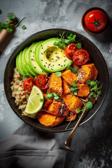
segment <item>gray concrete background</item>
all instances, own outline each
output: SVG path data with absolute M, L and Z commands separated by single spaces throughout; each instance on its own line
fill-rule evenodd
M 83 14 L 88 8 L 97 6 L 101 7 L 107 11 L 110 16 L 112 16 L 112 1 L 110 0 L 49 0 L 0 0 L 0 9 L 2 10 L 2 14 L 0 16 L 0 21 L 4 18 L 8 12 L 13 12 L 20 18 L 26 17 L 26 18 L 17 29 L 15 36 L 4 52 L 0 57 L 0 138 L 5 139 L 20 127 L 23 123 L 16 115 L 11 109 L 6 99 L 4 92 L 3 84 L 4 70 L 9 57 L 15 48 L 28 37 L 35 32 L 43 30 L 49 28 L 65 28 L 73 30 L 78 32 L 84 35 L 88 38 L 95 43 L 102 53 L 108 65 L 111 80 L 112 78 L 111 68 L 112 64 L 112 42 L 103 43 L 99 42 L 89 35 L 84 31 L 81 25 L 81 18 Z M 67 154 L 67 161 L 66 166 L 72 168 L 70 167 L 83 168 L 112 168 L 112 139 L 111 132 L 112 124 L 111 104 L 112 94 L 110 89 L 108 99 L 108 103 L 103 105 L 99 113 L 86 124 L 78 129 L 77 134 L 74 140 L 73 144 L 75 151 L 73 154 Z M 64 140 L 67 134 L 57 135 L 58 140 Z M 25 30 L 21 29 L 23 24 L 28 28 Z

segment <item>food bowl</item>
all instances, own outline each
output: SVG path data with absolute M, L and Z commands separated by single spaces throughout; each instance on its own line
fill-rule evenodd
M 84 48 L 87 49 L 90 54 L 92 62 L 94 63 L 97 68 L 99 72 L 98 80 L 99 80 L 102 85 L 102 93 L 100 97 L 99 97 L 92 110 L 87 113 L 87 114 L 80 125 L 84 124 L 85 123 L 91 119 L 97 112 L 101 112 L 100 109 L 100 108 L 106 99 L 108 93 L 109 83 L 109 74 L 107 66 L 105 61 L 101 53 L 97 47 L 88 39 L 82 35 L 76 32 L 70 30 L 62 29 L 47 29 L 49 30 L 44 30 L 36 33 L 32 35 L 28 38 L 16 48 L 10 57 L 7 63 L 4 75 L 4 87 L 6 96 L 9 103 L 14 112 L 26 123 L 40 131 L 49 132 L 62 132 L 67 131 L 72 129 L 75 124 L 77 120 L 76 120 L 72 122 L 71 123 L 67 129 L 65 129 L 68 123 L 64 122 L 62 124 L 52 128 L 48 127 L 46 127 L 37 122 L 37 121 L 22 115 L 20 111 L 16 105 L 13 96 L 12 98 L 12 93 L 10 85 L 11 82 L 13 77 L 13 71 L 15 66 L 15 62 L 17 54 L 23 49 L 28 46 L 33 42 L 35 41 L 39 41 L 47 39 L 53 37 L 57 37 L 64 32 L 67 33 L 69 32 L 74 33 L 76 34 L 79 40 L 83 45 Z

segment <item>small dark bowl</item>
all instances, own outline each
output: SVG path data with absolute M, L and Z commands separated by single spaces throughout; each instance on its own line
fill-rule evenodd
M 84 48 L 87 49 L 91 56 L 92 61 L 93 61 L 97 68 L 99 72 L 99 75 L 98 80 L 101 82 L 102 86 L 102 94 L 98 99 L 98 100 L 94 106 L 94 107 L 85 117 L 81 124 L 83 124 L 85 123 L 96 114 L 96 112 L 100 111 L 101 113 L 100 108 L 105 100 L 106 102 L 107 93 L 108 95 L 109 81 L 109 74 L 107 66 L 105 61 L 101 53 L 98 49 L 92 42 L 82 35 L 78 33 L 74 32 L 70 30 L 62 29 L 48 29 L 34 34 L 27 39 L 21 44 L 16 48 L 10 57 L 6 66 L 4 77 L 4 86 L 7 99 L 10 105 L 13 110 L 23 121 L 37 129 L 41 131 L 48 132 L 63 132 L 72 129 L 76 122 L 77 121 L 73 121 L 69 127 L 69 128 L 65 130 L 66 127 L 68 123 L 64 122 L 60 125 L 53 128 L 49 128 L 42 125 L 37 122 L 37 121 L 24 116 L 22 116 L 20 111 L 16 105 L 14 101 L 14 98 L 12 98 L 11 93 L 10 83 L 11 83 L 13 75 L 13 71 L 15 66 L 15 60 L 18 53 L 27 46 L 31 44 L 32 42 L 37 41 L 44 40 L 48 38 L 55 37 L 59 36 L 59 34 L 70 32 L 75 33 L 80 41 L 82 42 Z

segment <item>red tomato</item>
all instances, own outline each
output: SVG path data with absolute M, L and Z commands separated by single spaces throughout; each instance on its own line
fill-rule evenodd
M 73 55 L 76 50 L 77 49 L 75 44 L 73 43 L 69 44 L 65 49 L 65 53 L 68 58 L 72 59 Z
M 23 81 L 23 84 L 24 90 L 30 92 L 33 86 L 33 78 L 31 77 L 26 79 Z
M 92 9 L 86 12 L 83 18 L 83 26 L 90 31 L 95 32 L 101 32 L 106 26 L 108 21 L 108 17 L 106 13 L 102 9 L 98 8 L 99 9 L 95 8 L 97 9 Z
M 45 75 L 38 75 L 35 79 L 34 81 L 35 85 L 41 89 L 41 90 L 46 91 L 48 88 L 48 77 Z
M 73 56 L 73 60 L 75 65 L 80 65 L 78 66 L 86 64 L 89 60 L 89 53 L 84 49 L 80 49 L 76 51 L 75 52 Z

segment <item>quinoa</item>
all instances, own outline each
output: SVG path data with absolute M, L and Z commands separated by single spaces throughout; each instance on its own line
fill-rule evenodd
M 24 110 L 25 110 L 27 102 L 29 95 L 29 93 L 25 91 L 24 92 L 23 82 L 24 78 L 20 75 L 16 68 L 14 70 L 13 79 L 11 83 L 12 96 L 15 100 L 15 102 L 18 107 L 22 112 L 22 114 Z

